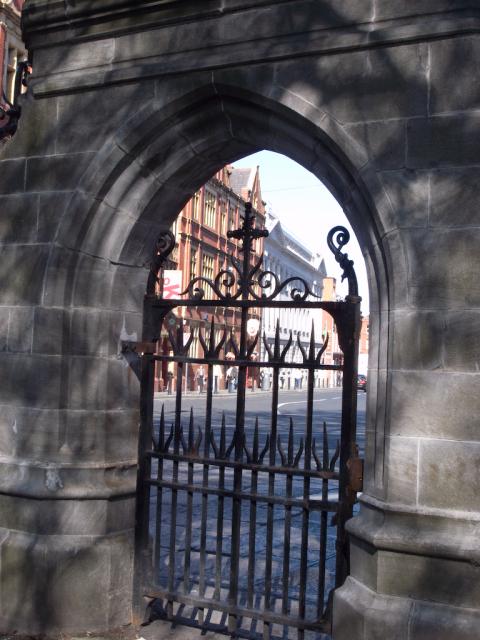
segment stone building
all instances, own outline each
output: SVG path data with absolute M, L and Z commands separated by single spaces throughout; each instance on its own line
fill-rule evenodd
M 154 2 L 149 0 L 54 2 L 28 0 L 22 17 L 25 41 L 35 67 L 17 133 L 0 151 L 0 380 L 0 629 L 24 634 L 113 629 L 133 620 L 133 570 L 140 383 L 122 356 L 122 336 L 142 340 L 142 308 L 149 263 L 159 234 L 170 227 L 187 200 L 220 168 L 262 148 L 283 153 L 310 170 L 332 191 L 350 221 L 365 257 L 370 293 L 369 350 L 369 390 L 367 400 L 365 476 L 359 514 L 348 523 L 351 548 L 349 577 L 333 597 L 333 637 L 338 640 L 478 638 L 480 615 L 479 521 L 480 307 L 480 188 L 479 91 L 480 19 L 477 0 L 261 0 L 229 0 Z
M 310 251 L 287 229 L 275 215 L 267 212 L 267 227 L 269 235 L 264 242 L 264 259 L 263 268 L 274 273 L 281 282 L 293 277 L 301 278 L 306 282 L 313 294 L 322 297 L 323 280 L 326 275 L 325 264 L 321 256 Z M 313 322 L 315 334 L 315 345 L 318 350 L 322 343 L 322 311 L 309 312 L 305 309 L 295 309 L 265 308 L 262 317 L 262 330 L 268 343 L 273 347 L 278 322 L 280 329 L 280 343 L 282 348 L 286 345 L 291 331 L 293 338 L 293 361 L 301 362 L 301 353 L 297 343 L 299 338 L 306 347 L 309 343 Z M 280 294 L 279 300 L 291 300 L 291 293 L 296 287 L 302 291 L 302 283 L 298 280 L 289 283 Z M 294 370 L 284 369 L 282 378 L 285 388 L 294 388 Z M 264 344 L 261 348 L 261 360 L 267 360 Z M 269 291 L 273 290 L 275 283 L 273 279 Z
M 242 224 L 245 202 L 252 202 L 256 228 L 265 228 L 265 206 L 262 199 L 259 167 L 251 168 L 238 168 L 228 165 L 221 169 L 196 192 L 182 210 L 172 227 L 177 242 L 171 256 L 170 271 L 167 272 L 172 290 L 167 297 L 175 297 L 175 292 L 185 291 L 191 281 L 200 276 L 213 280 L 221 270 L 230 268 L 229 255 L 241 260 L 240 244 L 237 239 L 227 237 L 227 231 L 239 228 Z M 198 336 L 199 329 L 208 335 L 213 317 L 218 341 L 224 331 L 238 333 L 240 318 L 239 313 L 226 314 L 221 307 L 205 307 L 200 310 L 194 308 L 184 309 L 184 330 L 186 334 L 193 333 L 194 337 L 190 350 L 191 357 L 201 357 L 203 353 Z M 169 375 L 167 364 L 163 363 L 156 371 L 156 388 L 163 391 L 166 387 Z M 189 390 L 194 390 L 197 365 L 191 365 L 187 370 L 186 383 Z M 263 239 L 258 239 L 250 259 L 252 267 L 257 262 L 263 251 Z M 168 336 L 165 330 L 158 347 L 159 352 L 167 356 L 169 348 Z M 219 388 L 225 387 L 225 371 L 217 376 Z M 212 290 L 207 286 L 206 295 L 215 297 Z M 260 309 L 256 318 L 260 320 Z

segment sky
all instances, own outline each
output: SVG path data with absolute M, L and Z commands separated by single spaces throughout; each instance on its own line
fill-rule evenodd
M 328 276 L 337 277 L 337 291 L 343 298 L 347 293 L 347 283 L 340 284 L 341 271 L 326 243 L 327 232 L 334 226 L 343 224 L 349 231 L 352 238 L 344 250 L 354 262 L 362 302 L 361 306 L 363 315 L 367 315 L 369 306 L 367 281 L 364 260 L 355 236 L 349 223 L 339 204 L 324 185 L 311 173 L 295 162 L 285 156 L 269 151 L 261 151 L 233 163 L 235 167 L 246 167 L 259 166 L 262 196 L 267 205 L 267 209 L 279 218 L 285 227 L 312 252 L 318 252 L 324 257 Z

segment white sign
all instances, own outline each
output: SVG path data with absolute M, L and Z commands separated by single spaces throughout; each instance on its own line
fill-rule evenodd
M 165 270 L 163 273 L 163 299 L 173 299 L 178 298 L 182 290 L 182 270 Z

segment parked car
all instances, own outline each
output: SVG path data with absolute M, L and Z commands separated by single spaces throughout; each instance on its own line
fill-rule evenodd
M 359 374 L 357 378 L 357 389 L 362 390 L 365 392 L 367 391 L 367 378 L 364 374 Z

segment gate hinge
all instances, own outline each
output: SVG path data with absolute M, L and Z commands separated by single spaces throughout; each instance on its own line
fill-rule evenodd
M 154 354 L 156 350 L 156 342 L 144 342 L 122 341 L 122 353 L 133 352 L 140 356 L 144 354 Z
M 358 456 L 358 447 L 355 446 L 356 452 L 348 460 L 346 464 L 348 472 L 349 482 L 348 480 L 347 493 L 352 503 L 355 502 L 357 493 L 363 490 L 364 460 Z

